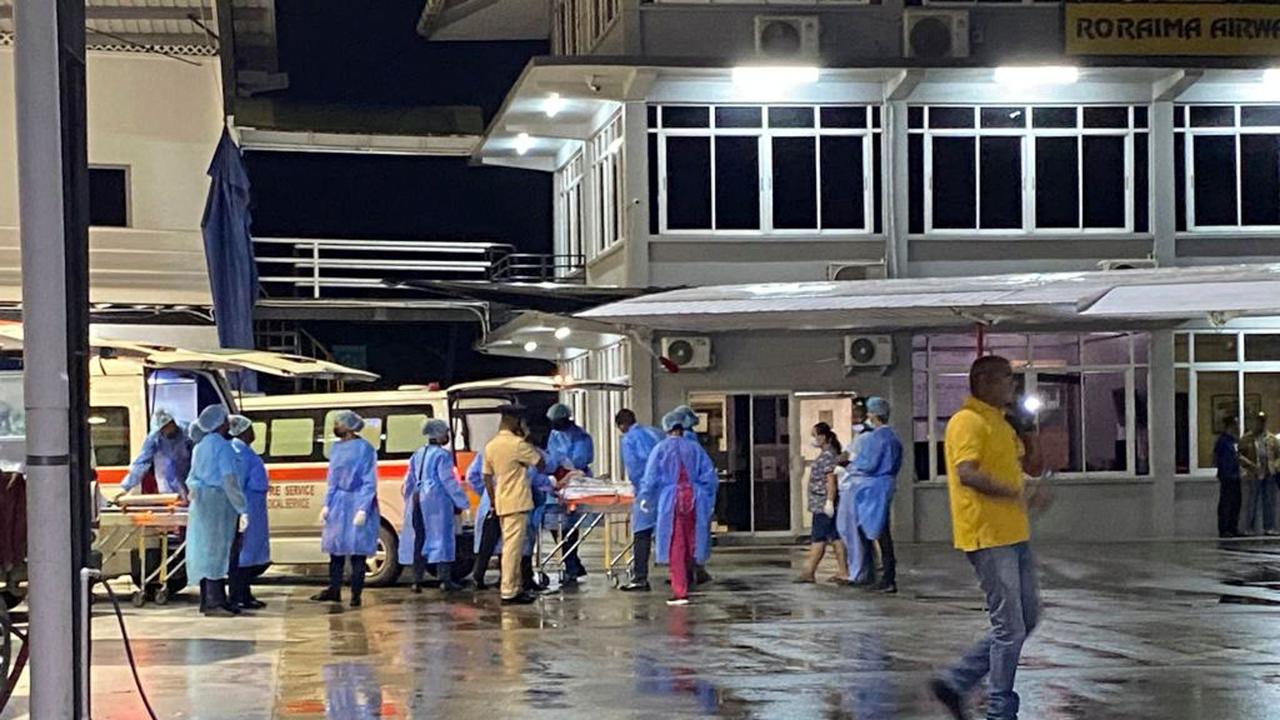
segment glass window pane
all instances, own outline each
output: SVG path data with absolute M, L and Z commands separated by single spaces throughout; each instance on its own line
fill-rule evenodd
M 1188 369 L 1176 369 L 1175 374 L 1175 465 L 1177 474 L 1186 474 L 1190 472 L 1191 423 L 1190 418 L 1190 405 L 1189 401 L 1190 373 Z
M 917 134 L 910 134 L 907 139 L 908 149 L 908 233 L 913 234 L 920 234 L 924 232 L 924 136 Z
M 1022 139 L 1015 137 L 985 137 L 980 140 L 981 179 L 980 184 L 980 206 L 981 210 L 980 227 L 991 229 L 1003 229 L 1018 228 L 1022 227 Z
M 1238 358 L 1238 336 L 1234 333 L 1219 334 L 1207 333 L 1197 333 L 1194 337 L 1194 359 L 1195 363 L 1216 362 L 1236 362 Z
M 1131 333 L 1133 344 L 1133 356 L 1134 362 L 1138 365 L 1144 365 L 1149 363 L 1150 359 L 1150 353 L 1151 337 L 1150 333 L 1145 332 Z
M 1080 365 L 1079 336 L 1074 334 L 1037 333 L 1032 335 L 1032 349 L 1034 362 L 1039 367 L 1050 367 L 1071 366 Z
M 1036 228 L 1079 228 L 1079 189 L 1078 140 L 1073 137 L 1041 137 L 1036 139 L 1036 195 Z
M 1036 392 L 1043 402 L 1039 414 L 1039 442 L 1045 468 L 1063 472 L 1083 472 L 1082 403 L 1082 381 L 1080 372 L 1038 372 Z
M 1234 108 L 1230 106 L 1191 106 L 1190 111 L 1190 126 L 1195 127 L 1231 127 L 1235 125 Z
M 1089 472 L 1115 472 L 1127 470 L 1127 405 L 1129 401 L 1123 372 L 1108 372 L 1104 373 L 1086 373 L 1083 377 L 1083 402 L 1088 411 L 1084 416 L 1084 437 L 1085 469 Z
M 985 107 L 980 109 L 980 120 L 982 128 L 1026 128 L 1026 109 L 1022 107 Z
M 822 128 L 867 128 L 867 108 L 860 106 L 855 107 L 841 106 L 820 108 L 820 120 Z
M 914 129 L 924 128 L 924 108 L 920 106 L 910 106 L 907 111 L 908 115 L 908 127 Z
M 1034 128 L 1075 128 L 1078 126 L 1077 107 L 1038 107 L 1033 109 L 1032 119 Z
M 1149 124 L 1149 109 L 1145 106 L 1135 106 L 1133 109 L 1133 127 L 1138 128 L 1147 128 Z
M 935 129 L 962 128 L 974 128 L 974 107 L 929 107 L 928 112 L 928 119 L 929 127 Z
M 936 450 L 938 473 L 939 477 L 945 477 L 946 470 L 945 453 L 945 435 L 946 425 L 954 414 L 960 410 L 969 393 L 968 375 L 964 373 L 936 375 L 934 379 L 934 391 L 936 415 L 934 419 L 934 436 L 936 440 Z
M 821 214 L 823 227 L 829 229 L 861 229 L 865 227 L 864 175 L 863 162 L 863 137 L 825 136 L 821 138 Z
M 1084 228 L 1119 228 L 1125 226 L 1126 196 L 1125 169 L 1125 142 L 1123 137 L 1092 136 L 1083 138 L 1084 192 Z
M 365 426 L 358 434 L 359 438 L 370 444 L 377 450 L 381 450 L 383 435 L 383 423 L 380 417 L 362 416 Z M 334 410 L 326 413 L 324 424 L 325 431 L 323 445 L 323 455 L 327 460 L 330 456 L 331 449 L 336 440 L 335 436 L 329 431 L 332 427 L 340 410 Z M 358 408 L 357 412 L 363 413 Z
M 880 106 L 870 106 L 871 122 L 871 127 L 877 129 L 881 128 L 881 110 Z
M 1149 231 L 1150 227 L 1149 213 L 1150 205 L 1149 164 L 1149 156 L 1148 135 L 1144 133 L 1139 133 L 1134 136 L 1134 231 L 1140 233 Z
M 89 208 L 88 222 L 93 226 L 116 227 L 126 227 L 128 223 L 128 171 L 123 168 L 105 168 L 95 167 L 88 170 Z
M 1280 225 L 1280 135 L 1241 135 L 1240 141 L 1242 171 L 1241 182 L 1244 192 L 1242 198 L 1242 225 Z
M 1225 420 L 1230 417 L 1239 417 L 1240 413 L 1238 396 L 1239 389 L 1237 372 L 1196 372 L 1197 405 L 1195 409 L 1197 436 L 1198 464 L 1200 468 L 1214 468 L 1213 448 L 1216 438 L 1223 430 Z
M 760 229 L 759 140 L 755 137 L 734 137 L 720 136 L 715 139 L 716 157 L 716 180 L 715 187 L 716 229 Z
M 1241 126 L 1256 127 L 1262 126 L 1271 127 L 1280 127 L 1280 106 L 1273 105 L 1265 106 L 1247 106 L 1241 108 Z
M 1174 356 L 1175 362 L 1184 363 L 1189 361 L 1189 335 L 1185 333 L 1178 333 L 1174 335 Z
M 883 173 L 881 135 L 871 135 L 872 154 L 873 212 L 873 232 L 878 233 L 883 232 L 883 189 L 881 180 Z
M 762 108 L 758 107 L 716 107 L 715 112 L 715 122 L 717 128 L 758 128 L 762 126 Z
M 310 418 L 281 418 L 271 420 L 271 428 L 268 454 L 273 457 L 297 457 L 308 456 L 312 454 L 315 440 L 314 427 L 314 421 Z
M 932 141 L 933 158 L 932 193 L 932 227 L 945 229 L 973 229 L 976 225 L 976 177 L 975 138 L 934 137 Z
M 128 466 L 133 458 L 130 441 L 129 417 L 127 407 L 92 407 L 89 412 L 88 423 L 95 467 Z M 11 437 L 19 437 L 24 433 L 15 427 L 14 416 L 12 412 L 6 419 L 4 427 L 0 427 L 0 435 Z
M 1128 107 L 1085 107 L 1083 111 L 1083 127 L 1088 128 L 1129 128 Z
M 1266 372 L 1245 372 L 1244 377 L 1244 411 L 1241 432 L 1251 431 L 1250 425 L 1260 413 L 1265 413 L 1269 420 L 1268 431 L 1274 433 L 1277 428 L 1277 418 L 1280 418 L 1280 373 Z
M 1201 136 L 1194 138 L 1193 146 L 1194 162 L 1195 221 L 1198 226 L 1237 225 L 1236 160 L 1235 137 Z
M 1138 367 L 1134 370 L 1135 435 L 1134 439 L 1136 474 L 1141 475 L 1147 475 L 1151 473 L 1150 460 L 1150 442 L 1149 398 L 1150 372 L 1147 368 Z
M 780 229 L 808 229 L 817 227 L 816 150 L 816 139 L 812 137 L 781 137 L 772 139 L 773 158 L 773 205 L 774 227 Z
M 659 214 L 660 210 L 659 199 L 659 190 L 660 186 L 658 152 L 660 137 L 656 134 L 650 133 L 647 138 L 648 142 L 648 181 L 649 203 L 649 226 L 651 235 L 656 235 L 660 233 Z
M 1126 333 L 1092 333 L 1083 335 L 1083 365 L 1130 365 L 1130 335 Z
M 1245 361 L 1280 361 L 1280 334 L 1249 334 L 1245 336 Z
M 254 441 L 250 447 L 257 453 L 261 455 L 266 450 L 268 426 L 266 422 L 253 422 L 252 426 L 254 433 Z
M 1174 133 L 1174 160 L 1175 208 L 1176 214 L 1175 225 L 1176 231 L 1185 231 L 1187 227 L 1186 183 L 1187 179 L 1186 168 L 1186 137 L 1184 133 Z
M 669 229 L 711 229 L 711 142 L 709 137 L 673 137 L 666 138 L 667 206 L 667 221 Z
M 1174 128 L 1182 128 L 1186 126 L 1186 118 L 1187 106 L 1175 106 L 1174 111 Z
M 655 128 L 659 127 L 659 117 L 658 106 L 652 105 L 646 106 L 647 124 L 648 128 Z
M 403 415 L 388 415 L 386 425 L 386 438 L 385 445 L 387 453 L 412 453 L 426 441 L 421 433 L 422 427 L 427 418 L 426 414 L 405 414 Z
M 710 126 L 710 115 L 709 108 L 705 106 L 662 106 L 662 122 L 664 128 L 704 128 Z
M 769 108 L 768 116 L 769 120 L 769 126 L 773 128 L 812 128 L 815 124 L 814 107 L 797 107 L 775 106 Z

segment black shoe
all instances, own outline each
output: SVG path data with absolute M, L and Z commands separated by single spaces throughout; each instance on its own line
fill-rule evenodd
M 713 577 L 703 568 L 697 568 L 695 578 L 695 583 L 699 585 L 711 583 L 713 581 Z
M 641 582 L 632 582 L 619 588 L 623 592 L 651 592 L 651 587 L 648 581 L 643 581 Z
M 527 605 L 532 604 L 536 601 L 536 597 L 528 593 L 521 592 L 523 593 L 511 598 L 501 598 L 501 605 L 505 606 L 516 605 Z
M 473 588 L 477 591 L 487 591 L 493 588 L 495 586 L 487 584 L 483 581 L 477 581 L 473 579 Z
M 238 602 L 237 601 L 236 606 L 245 610 L 260 610 L 266 608 L 267 604 L 254 598 L 251 598 L 247 600 Z
M 950 711 L 955 720 L 968 720 L 968 715 L 964 707 L 963 697 L 940 679 L 931 680 L 929 687 L 934 697 Z
M 898 590 L 895 582 L 883 582 L 875 587 L 874 591 L 883 594 L 896 594 Z
M 341 602 L 341 592 L 333 589 L 327 589 L 309 598 L 313 601 L 320 602 Z
M 207 617 L 213 617 L 228 618 L 237 616 L 240 613 L 224 606 L 216 606 L 214 607 L 201 609 L 201 614 Z
M 469 586 L 466 582 L 462 583 L 459 583 L 448 581 L 441 584 L 441 590 L 445 593 L 454 593 L 466 590 Z
M 351 608 L 358 608 L 362 606 L 362 598 L 358 595 L 354 595 L 351 599 L 349 604 Z

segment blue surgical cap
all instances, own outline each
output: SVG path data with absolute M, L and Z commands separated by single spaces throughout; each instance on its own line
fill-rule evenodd
M 195 424 L 203 431 L 207 434 L 213 432 L 227 422 L 229 415 L 227 407 L 220 405 L 210 405 L 203 410 L 198 417 Z
M 884 420 L 888 420 L 890 415 L 890 403 L 882 397 L 874 396 L 867 400 L 866 405 L 866 409 L 869 414 L 874 415 Z
M 199 443 L 207 433 L 201 429 L 196 423 L 192 423 L 188 429 L 188 434 L 193 444 Z
M 151 429 L 157 430 L 176 420 L 172 413 L 168 410 L 164 408 L 157 408 L 154 412 L 151 418 Z
M 691 429 L 699 423 L 699 418 L 696 412 L 688 405 L 678 405 L 672 412 L 680 414 L 684 418 L 683 427 L 687 429 Z
M 238 437 L 251 427 L 252 423 L 250 419 L 242 415 L 236 414 L 230 415 L 230 425 L 229 434 L 234 437 Z
M 686 417 L 678 409 L 667 413 L 662 419 L 662 427 L 665 432 L 669 432 L 678 427 L 685 428 Z
M 553 422 L 572 419 L 572 411 L 568 406 L 562 403 L 558 403 L 551 406 L 547 412 L 547 419 Z
M 358 432 L 364 428 L 365 422 L 358 414 L 351 410 L 342 410 L 337 413 L 335 417 L 335 423 L 353 432 Z
M 444 420 L 434 418 L 424 421 L 422 428 L 422 434 L 430 439 L 442 441 L 446 438 L 449 432 L 449 426 Z

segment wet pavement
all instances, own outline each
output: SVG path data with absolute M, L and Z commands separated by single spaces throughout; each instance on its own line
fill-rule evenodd
M 664 717 L 905 719 L 946 717 L 922 690 L 934 670 L 954 660 L 987 626 L 981 598 L 964 557 L 940 545 L 900 547 L 902 593 L 891 598 L 833 586 L 790 584 L 802 554 L 796 548 L 718 550 L 709 567 L 716 577 L 687 608 L 667 608 L 663 592 L 625 596 L 595 573 L 580 590 L 550 595 L 530 607 L 501 608 L 495 593 L 464 593 L 444 600 L 435 589 L 413 596 L 406 587 L 368 591 L 364 609 L 343 611 L 306 600 L 316 586 L 277 576 L 257 594 L 271 606 L 250 619 L 204 620 L 190 603 L 124 609 L 145 685 L 161 718 L 450 718 L 643 718 Z M 1027 645 L 1018 681 L 1025 719 L 1242 719 L 1280 717 L 1280 542 L 1249 541 L 1234 543 L 1166 543 L 1038 546 L 1046 620 Z M 145 717 L 125 661 L 114 618 L 102 602 L 95 607 L 94 717 L 105 720 Z M 24 718 L 22 687 L 14 704 L 0 720 Z

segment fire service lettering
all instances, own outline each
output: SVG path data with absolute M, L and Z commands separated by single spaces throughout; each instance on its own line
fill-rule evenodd
M 316 493 L 316 487 L 311 484 L 275 484 L 270 487 L 268 501 L 268 508 L 273 509 L 306 509 L 312 507 L 312 500 Z

